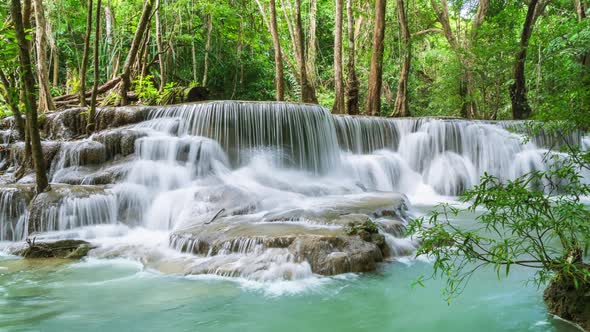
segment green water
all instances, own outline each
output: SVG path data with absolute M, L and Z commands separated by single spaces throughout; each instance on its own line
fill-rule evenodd
M 498 281 L 493 273 L 485 271 L 476 275 L 463 295 L 448 306 L 442 299 L 439 282 L 428 282 L 425 288 L 415 288 L 410 285 L 420 274 L 428 274 L 431 268 L 428 263 L 417 262 L 410 265 L 399 263 L 386 263 L 379 272 L 365 275 L 350 275 L 334 278 L 313 278 L 306 281 L 261 283 L 215 278 L 191 278 L 167 275 L 142 270 L 140 264 L 121 260 L 90 260 L 82 263 L 46 262 L 30 262 L 4 257 L 0 263 L 0 330 L 13 331 L 416 331 L 467 331 L 569 331 L 549 318 L 542 302 L 542 293 L 533 286 L 526 286 L 524 282 L 530 275 L 530 270 L 515 270 L 509 280 Z

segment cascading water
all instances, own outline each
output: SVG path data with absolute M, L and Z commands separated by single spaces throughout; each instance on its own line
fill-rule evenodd
M 333 116 L 326 109 L 316 106 L 284 103 L 212 102 L 153 108 L 145 121 L 96 134 L 85 140 L 62 142 L 51 166 L 50 174 L 53 182 L 70 183 L 73 172 L 112 172 L 114 163 L 121 175 L 106 186 L 74 186 L 72 190 L 53 184 L 58 194 L 44 194 L 46 201 L 31 203 L 32 211 L 27 211 L 28 200 L 18 200 L 11 190 L 0 191 L 0 240 L 20 240 L 27 232 L 25 224 L 31 213 L 30 231 L 70 236 L 78 229 L 93 229 L 87 233 L 100 244 L 93 255 L 109 257 L 120 255 L 139 259 L 158 267 L 166 262 L 166 269 L 186 273 L 206 273 L 260 279 L 302 278 L 315 273 L 331 274 L 343 271 L 357 271 L 346 251 L 361 248 L 367 257 L 382 257 L 366 242 L 348 243 L 343 230 L 349 223 L 362 222 L 368 218 L 377 222 L 392 255 L 409 254 L 415 243 L 401 235 L 406 198 L 392 193 L 399 192 L 408 196 L 411 203 L 436 202 L 444 196 L 455 196 L 477 184 L 481 175 L 488 173 L 505 180 L 547 167 L 545 147 L 536 144 L 549 141 L 541 138 L 525 142 L 524 136 L 507 130 L 509 124 L 445 119 L 392 119 L 365 117 Z M 310 251 L 331 248 L 321 262 Z M 590 138 L 577 137 L 585 148 L 590 148 Z M 81 185 L 97 178 L 83 175 Z M 131 156 L 120 155 L 124 151 L 133 151 Z M 173 270 L 170 260 L 179 266 Z

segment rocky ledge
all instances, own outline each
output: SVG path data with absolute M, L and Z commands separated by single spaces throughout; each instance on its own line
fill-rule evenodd
M 252 214 L 241 214 L 244 209 L 231 211 L 221 210 L 215 214 L 203 216 L 189 227 L 173 232 L 170 237 L 170 246 L 181 251 L 210 258 L 182 270 L 185 274 L 200 274 L 211 273 L 234 276 L 247 274 L 244 269 L 244 257 L 268 254 L 273 255 L 293 264 L 308 263 L 312 272 L 321 275 L 333 275 L 352 272 L 367 272 L 376 270 L 379 263 L 392 256 L 392 242 L 403 234 L 405 210 L 405 200 L 402 195 L 389 193 L 368 195 L 363 199 L 336 204 L 324 209 L 294 209 L 289 211 L 271 212 L 264 215 Z M 248 269 L 269 270 L 276 261 L 272 259 L 256 260 L 245 260 L 249 264 Z M 408 247 L 405 251 L 396 246 L 396 255 L 410 254 L 414 247 Z

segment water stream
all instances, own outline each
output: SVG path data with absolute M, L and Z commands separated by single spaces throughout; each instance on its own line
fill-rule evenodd
M 540 135 L 525 141 L 523 123 L 495 123 L 442 119 L 388 119 L 331 115 L 328 110 L 316 106 L 281 103 L 216 102 L 152 108 L 144 121 L 103 131 L 89 138 L 59 144 L 49 170 L 55 192 L 29 208 L 25 189 L 16 184 L 0 188 L 0 240 L 7 249 L 20 245 L 32 231 L 39 241 L 69 238 L 83 238 L 97 246 L 86 261 L 74 264 L 56 261 L 28 262 L 9 256 L 0 257 L 0 329 L 21 330 L 221 330 L 273 331 L 280 330 L 470 331 L 483 327 L 487 331 L 566 331 L 546 315 L 540 292 L 533 285 L 523 286 L 532 271 L 518 270 L 510 281 L 498 282 L 493 273 L 482 272 L 472 288 L 449 308 L 442 300 L 439 283 L 431 283 L 426 290 L 409 287 L 413 280 L 431 270 L 430 263 L 410 258 L 416 244 L 400 231 L 408 218 L 423 214 L 439 202 L 454 202 L 457 195 L 477 184 L 484 172 L 508 180 L 534 170 L 546 170 L 552 137 Z M 341 270 L 335 265 L 325 269 L 302 254 L 310 239 L 340 237 L 348 221 L 367 217 L 377 222 L 388 246 L 386 261 L 375 274 L 344 274 L 328 277 L 318 275 Z M 589 138 L 573 135 L 571 141 L 590 148 Z M 474 216 L 465 216 L 460 222 L 470 223 Z

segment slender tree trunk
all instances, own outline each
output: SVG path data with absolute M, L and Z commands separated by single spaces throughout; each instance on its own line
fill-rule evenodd
M 26 111 L 27 121 L 31 138 L 32 156 L 36 177 L 36 188 L 38 194 L 50 189 L 47 177 L 43 155 L 37 119 L 37 111 L 35 93 L 35 84 L 30 57 L 30 51 L 26 39 L 20 0 L 11 0 L 11 12 L 16 34 L 19 50 L 19 56 L 23 77 L 25 96 L 24 102 Z
M 275 68 L 275 99 L 278 101 L 284 101 L 284 72 L 283 55 L 278 32 L 276 6 L 276 0 L 269 0 L 269 13 L 270 17 L 267 17 L 265 9 L 260 0 L 255 0 L 259 8 L 260 12 L 272 38 L 274 52 Z
M 355 115 L 359 113 L 359 81 L 356 74 L 355 63 L 355 50 L 356 46 L 355 41 L 355 22 L 352 9 L 352 0 L 347 0 L 346 4 L 348 37 L 348 61 L 347 66 L 348 72 L 346 90 L 346 110 L 348 114 Z
M 308 81 L 311 86 L 315 89 L 317 85 L 317 71 L 316 67 L 317 49 L 317 0 L 310 0 L 309 23 L 309 38 L 306 57 L 306 61 Z
M 211 41 L 212 37 L 213 21 L 213 15 L 209 13 L 208 17 L 207 28 L 207 35 L 205 48 L 204 63 L 203 76 L 202 85 L 207 87 L 208 79 L 209 55 L 211 51 Z
M 164 54 L 162 39 L 162 30 L 160 14 L 161 8 L 161 0 L 156 0 L 155 28 L 156 30 L 156 40 L 158 56 L 158 61 L 160 73 L 159 91 L 162 92 L 166 84 L 167 78 L 166 74 L 166 70 L 164 58 Z
M 138 24 L 130 50 L 126 59 L 122 74 L 121 75 L 120 98 L 120 105 L 127 105 L 128 103 L 127 93 L 131 84 L 131 69 L 134 64 L 144 35 L 150 19 L 153 6 L 153 0 L 145 0 L 141 17 Z
M 284 67 L 282 59 L 282 54 L 279 35 L 278 32 L 277 22 L 276 5 L 275 0 L 270 0 L 270 29 L 272 37 L 274 49 L 275 67 L 275 79 L 276 101 L 284 101 Z
M 296 16 L 295 29 L 295 35 L 299 53 L 297 57 L 301 60 L 298 61 L 298 65 L 300 74 L 301 84 L 301 98 L 304 103 L 317 103 L 317 98 L 315 92 L 315 90 L 309 81 L 307 70 L 305 62 L 306 57 L 302 23 L 301 10 L 301 0 L 296 0 L 295 3 Z
M 408 96 L 408 81 L 411 64 L 411 35 L 409 30 L 407 16 L 406 16 L 404 0 L 397 0 L 397 14 L 399 23 L 401 38 L 403 43 L 402 54 L 402 60 L 400 66 L 400 75 L 398 83 L 397 94 L 394 109 L 394 116 L 406 117 L 405 116 L 410 116 Z
M 6 94 L 4 97 L 10 108 L 13 115 L 16 127 L 19 134 L 19 138 L 24 141 L 26 139 L 25 128 L 25 124 L 22 118 L 22 115 L 19 109 L 19 99 L 17 90 L 13 79 L 11 83 L 11 81 L 2 70 L 0 67 L 0 82 L 4 85 Z
M 513 119 L 525 119 L 529 118 L 532 112 L 527 97 L 527 93 L 525 73 L 525 68 L 528 46 L 529 42 L 537 15 L 540 15 L 540 6 L 544 6 L 537 0 L 531 0 L 529 3 L 526 17 L 521 35 L 519 50 L 516 56 L 514 71 L 514 82 L 510 87 L 510 95 L 512 103 Z
M 94 75 L 90 107 L 88 115 L 87 124 L 87 133 L 90 135 L 95 129 L 96 125 L 95 121 L 96 117 L 96 110 L 97 96 L 99 80 L 99 54 L 100 50 L 99 48 L 100 32 L 101 10 L 101 0 L 97 0 L 97 4 L 95 26 L 95 34 L 93 55 L 94 59 Z
M 380 116 L 382 80 L 382 70 L 384 47 L 385 23 L 386 0 L 376 0 L 375 11 L 375 18 L 373 36 L 372 53 L 370 69 L 368 93 L 366 107 L 366 113 L 373 116 Z
M 335 20 L 334 37 L 335 35 L 334 44 L 334 69 L 335 91 L 335 99 L 332 112 L 337 114 L 341 114 L 345 113 L 343 79 L 342 62 L 343 62 L 342 55 L 342 44 L 343 22 L 343 0 L 335 0 Z
M 110 59 L 109 64 L 106 69 L 106 77 L 107 79 L 111 77 L 114 68 L 112 60 L 116 57 L 113 51 L 112 53 L 113 39 L 113 15 L 110 7 L 105 5 L 104 11 L 105 35 L 106 53 L 110 55 Z
M 37 62 L 37 69 L 39 89 L 39 109 L 43 112 L 55 110 L 55 106 L 53 102 L 49 85 L 49 79 L 47 59 L 46 48 L 47 50 L 46 24 L 44 8 L 42 0 L 34 0 L 35 7 L 36 29 Z
M 576 11 L 577 13 L 579 22 L 583 22 L 587 17 L 586 12 L 588 8 L 587 9 L 587 4 L 581 0 L 575 0 Z M 590 51 L 583 54 L 580 58 L 580 63 L 585 67 L 587 71 L 586 75 L 590 75 Z
M 52 82 L 53 80 L 53 86 L 56 87 L 59 85 L 59 50 L 56 46 L 55 49 L 53 53 L 53 77 Z
M 93 18 L 92 14 L 93 10 L 93 0 L 88 0 L 87 7 L 87 12 L 86 31 L 84 39 L 84 45 L 83 54 L 80 72 L 80 87 L 79 96 L 80 106 L 85 107 L 86 105 L 86 80 L 87 66 L 89 54 L 90 44 L 90 39 L 92 27 L 92 22 Z

